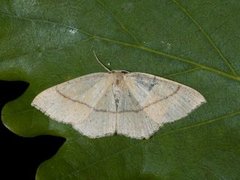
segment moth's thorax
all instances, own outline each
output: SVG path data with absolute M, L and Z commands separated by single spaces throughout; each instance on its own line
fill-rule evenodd
M 124 80 L 125 74 L 128 72 L 124 71 L 114 71 L 112 72 L 111 72 L 113 76 L 113 86 L 115 87 L 119 87 L 119 88 L 123 87 L 124 83 Z
M 112 81 L 112 92 L 113 94 L 116 107 L 116 111 L 118 111 L 120 105 L 122 100 L 122 98 L 121 98 L 123 94 L 126 87 L 124 79 L 125 79 L 125 74 L 127 73 L 120 71 L 115 71 L 111 74 L 113 78 Z

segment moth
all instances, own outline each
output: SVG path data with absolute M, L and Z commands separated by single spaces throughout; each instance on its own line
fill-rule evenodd
M 157 132 L 163 124 L 175 121 L 184 117 L 202 104 L 206 102 L 205 98 L 197 91 L 187 86 L 167 79 L 146 73 L 136 72 L 131 72 L 119 70 L 109 70 L 97 57 L 94 52 L 97 61 L 108 71 L 89 74 L 70 80 L 49 88 L 37 95 L 30 104 L 54 120 L 62 123 L 71 124 L 73 128 L 81 134 L 91 138 L 96 138 L 118 134 L 137 139 L 147 139 Z

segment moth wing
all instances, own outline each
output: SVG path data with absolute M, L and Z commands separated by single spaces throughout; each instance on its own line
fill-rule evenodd
M 147 114 L 152 120 L 161 125 L 168 122 L 172 122 L 176 120 L 180 119 L 186 116 L 195 109 L 202 104 L 206 102 L 205 98 L 197 91 L 192 88 L 176 82 L 167 79 L 152 75 L 144 73 L 130 73 L 126 75 L 125 81 L 128 88 L 132 95 L 136 100 L 141 108 L 138 109 Z
M 89 136 L 93 138 L 115 133 L 115 128 L 116 120 L 115 116 L 108 114 L 108 111 L 112 111 L 116 110 L 115 106 L 112 93 L 109 89 L 112 82 L 112 76 L 108 73 L 95 73 L 93 74 L 85 75 L 49 88 L 45 90 L 36 96 L 32 102 L 31 105 L 38 109 L 51 118 L 59 122 L 70 124 L 81 133 L 85 135 Z

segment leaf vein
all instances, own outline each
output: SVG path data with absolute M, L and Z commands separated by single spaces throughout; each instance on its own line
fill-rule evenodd
M 175 76 L 176 76 L 189 73 L 194 72 L 198 70 L 200 70 L 200 68 L 198 67 L 194 67 L 196 68 L 189 68 L 189 69 L 174 73 L 166 75 L 164 75 L 168 77 Z
M 175 60 L 189 64 L 193 65 L 208 71 L 218 74 L 222 76 L 227 77 L 234 80 L 240 81 L 240 76 L 231 75 L 231 74 L 225 72 L 218 69 L 212 68 L 214 67 L 206 66 L 206 65 L 195 62 L 193 60 L 185 58 L 171 54 L 166 53 L 161 51 L 155 50 L 145 46 L 141 46 L 139 45 L 133 44 L 126 42 L 116 40 L 103 37 L 95 35 L 94 38 L 97 39 L 110 42 L 113 43 L 138 49 L 143 50 L 147 52 L 163 56 L 173 60 Z
M 216 43 L 214 43 L 213 39 L 208 34 L 200 24 L 200 23 L 197 22 L 186 8 L 181 4 L 177 1 L 176 0 L 172 0 L 172 2 L 174 2 L 181 11 L 194 23 L 192 24 L 195 24 L 205 37 L 211 45 L 216 51 L 222 59 L 224 62 L 226 64 L 233 74 L 233 75 L 237 76 L 237 74 L 231 63 L 224 55 L 221 50 L 217 47 Z
M 110 8 L 105 5 L 107 4 L 105 4 L 101 1 L 100 0 L 96 0 L 97 3 L 102 6 L 104 11 L 107 13 L 109 13 L 121 28 L 122 30 L 126 32 L 126 34 L 127 34 L 136 42 L 134 43 L 140 44 L 139 41 L 133 33 L 129 31 L 127 27 L 118 19 L 120 18 L 116 18 L 118 17 L 112 12 Z
M 1 14 L 4 14 L 11 17 L 29 21 L 35 21 L 47 23 L 55 25 L 63 26 L 64 27 L 73 29 L 78 31 L 93 38 L 94 39 L 96 39 L 109 42 L 120 45 L 138 49 L 141 50 L 151 53 L 163 56 L 173 60 L 177 60 L 178 61 L 196 66 L 203 69 L 220 75 L 231 79 L 234 80 L 240 81 L 240 76 L 236 76 L 225 72 L 218 69 L 201 64 L 194 61 L 193 60 L 181 57 L 171 54 L 166 53 L 161 51 L 155 50 L 151 48 L 144 46 L 139 45 L 126 42 L 103 37 L 89 33 L 79 28 L 74 27 L 60 23 L 52 21 L 39 19 L 33 19 L 25 17 L 14 16 L 10 14 L 6 13 L 0 11 Z

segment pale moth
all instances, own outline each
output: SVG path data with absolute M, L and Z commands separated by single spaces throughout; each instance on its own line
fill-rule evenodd
M 138 139 L 147 139 L 153 135 L 163 124 L 177 120 L 186 116 L 192 111 L 202 104 L 206 102 L 205 98 L 197 91 L 187 86 L 167 79 L 149 74 L 138 72 L 130 72 L 118 70 L 109 70 L 105 65 L 100 62 L 95 53 L 94 54 L 97 60 L 108 72 L 104 72 L 94 73 L 82 76 L 57 85 L 49 88 L 37 95 L 32 102 L 31 105 L 41 111 L 55 121 L 73 125 L 71 126 L 80 133 L 90 138 L 97 138 L 117 134 Z

